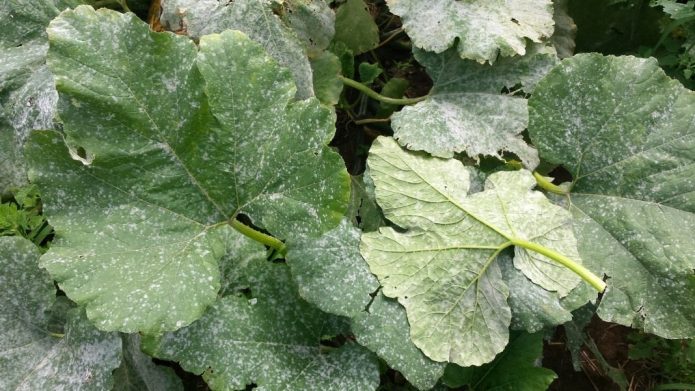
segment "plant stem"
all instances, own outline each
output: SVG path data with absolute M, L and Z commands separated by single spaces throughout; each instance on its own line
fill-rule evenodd
M 654 390 L 683 390 L 690 391 L 695 390 L 695 384 L 679 383 L 672 383 L 668 384 L 665 384 L 659 385 L 654 388 Z
M 391 118 L 366 118 L 368 119 L 363 119 L 354 121 L 356 125 L 360 125 L 374 123 L 385 123 L 390 122 Z
M 534 171 L 533 175 L 539 187 L 545 190 L 555 194 L 563 195 L 567 195 L 568 191 L 554 184 L 538 173 Z
M 571 270 L 596 289 L 597 291 L 602 292 L 606 289 L 606 283 L 600 278 L 580 264 L 579 264 L 567 257 L 555 251 L 538 244 L 520 239 L 513 238 L 511 241 L 514 245 L 536 252 L 549 258 L 555 261 Z
M 387 97 L 382 95 L 378 93 L 361 83 L 338 74 L 338 78 L 346 85 L 356 89 L 360 91 L 366 95 L 378 101 L 389 104 L 398 105 L 412 105 L 421 101 L 427 98 L 427 96 L 425 96 L 414 98 L 402 98 L 400 99 Z
M 284 256 L 287 251 L 285 244 L 283 242 L 276 238 L 258 231 L 244 224 L 235 218 L 229 220 L 229 225 L 244 235 L 254 240 L 274 249 Z

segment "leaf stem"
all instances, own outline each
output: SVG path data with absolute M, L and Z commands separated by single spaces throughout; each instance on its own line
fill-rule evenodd
M 391 121 L 391 119 L 389 118 L 365 118 L 367 119 L 362 119 L 354 121 L 356 125 L 370 124 L 373 123 L 386 123 Z
M 365 85 L 357 81 L 338 75 L 338 78 L 346 85 L 356 89 L 360 91 L 366 95 L 378 101 L 389 104 L 398 105 L 412 105 L 417 103 L 428 98 L 425 96 L 414 98 L 392 98 L 382 95 L 371 89 Z
M 229 220 L 229 225 L 239 232 L 246 236 L 271 248 L 277 251 L 282 255 L 285 256 L 287 251 L 286 246 L 283 242 L 278 239 L 274 237 L 258 231 L 244 224 L 235 218 Z
M 554 184 L 544 177 L 537 172 L 533 171 L 533 175 L 539 187 L 549 192 L 556 194 L 563 195 L 567 195 L 568 191 Z
M 580 264 L 579 264 L 567 257 L 555 251 L 538 244 L 521 239 L 513 238 L 510 241 L 515 245 L 536 252 L 549 258 L 555 261 L 571 270 L 596 289 L 597 291 L 602 292 L 606 290 L 606 284 L 602 279 Z

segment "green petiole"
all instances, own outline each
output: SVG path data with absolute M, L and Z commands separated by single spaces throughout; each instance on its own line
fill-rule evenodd
M 244 224 L 235 218 L 229 219 L 229 225 L 242 234 L 275 250 L 283 256 L 286 255 L 287 251 L 286 246 L 283 242 L 276 238 L 258 231 Z
M 412 105 L 426 99 L 428 96 L 424 96 L 415 98 L 402 98 L 400 99 L 387 97 L 376 92 L 365 85 L 357 81 L 339 75 L 338 78 L 346 85 L 356 89 L 360 91 L 366 95 L 376 100 L 380 101 L 384 103 L 396 105 Z
M 586 268 L 560 253 L 533 242 L 513 238 L 509 241 L 514 245 L 536 252 L 547 257 L 571 270 L 592 286 L 599 292 L 604 292 L 607 286 L 605 282 L 599 277 Z
M 534 171 L 533 175 L 539 187 L 549 192 L 556 194 L 563 195 L 567 195 L 568 191 L 554 184 L 547 179 L 545 177 Z

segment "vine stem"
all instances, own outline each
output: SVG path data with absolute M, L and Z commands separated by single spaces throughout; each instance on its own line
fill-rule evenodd
M 400 99 L 387 97 L 376 92 L 365 85 L 357 81 L 338 75 L 338 78 L 346 85 L 356 89 L 360 91 L 366 95 L 378 101 L 389 104 L 398 105 L 412 105 L 424 100 L 428 97 L 424 96 L 415 98 L 402 98 Z
M 556 185 L 551 182 L 546 178 L 538 173 L 534 171 L 533 175 L 539 187 L 545 190 L 555 194 L 563 195 L 567 195 L 568 191 Z
M 538 253 L 547 257 L 555 261 L 571 270 L 592 286 L 599 292 L 604 292 L 607 285 L 603 280 L 580 264 L 579 264 L 567 257 L 555 251 L 538 244 L 520 239 L 514 238 L 510 240 L 512 244 Z
M 386 123 L 391 121 L 391 119 L 389 118 L 366 118 L 368 119 L 363 119 L 354 121 L 356 125 L 370 124 L 373 123 Z
M 235 218 L 229 219 L 229 225 L 239 232 L 246 236 L 271 248 L 277 251 L 282 255 L 286 255 L 287 251 L 286 245 L 281 241 L 274 237 L 258 231 L 252 228 Z

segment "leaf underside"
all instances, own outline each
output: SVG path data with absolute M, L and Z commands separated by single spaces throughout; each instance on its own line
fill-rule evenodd
M 474 0 L 468 1 L 444 0 L 427 1 L 411 0 L 387 0 L 391 13 L 401 17 L 405 30 L 412 39 L 415 46 L 425 50 L 440 53 L 452 46 L 457 39 L 456 49 L 461 58 L 493 63 L 498 55 L 505 56 L 523 55 L 526 51 L 526 39 L 539 43 L 544 39 L 550 37 L 553 32 L 553 9 L 551 0 Z
M 443 160 L 403 151 L 393 139 L 379 138 L 372 147 L 368 162 L 376 187 L 377 200 L 388 220 L 409 231 L 400 233 L 389 227 L 362 236 L 361 252 L 380 281 L 385 295 L 397 298 L 407 311 L 413 342 L 428 356 L 437 361 L 449 361 L 464 365 L 479 365 L 493 359 L 506 345 L 511 314 L 507 299 L 509 292 L 496 259 L 500 251 L 510 245 L 509 240 L 521 238 L 552 248 L 579 262 L 569 213 L 546 199 L 541 193 L 530 190 L 536 183 L 528 171 L 496 173 L 487 178 L 485 191 L 469 195 L 470 171 L 456 160 Z M 579 283 L 579 278 L 567 269 L 542 256 L 517 247 L 513 266 L 537 284 L 564 297 Z
M 523 140 L 521 134 L 528 125 L 527 99 L 502 93 L 502 89 L 520 86 L 527 92 L 531 92 L 536 84 L 558 61 L 553 49 L 535 45 L 532 50 L 523 57 L 507 58 L 501 60 L 494 66 L 461 59 L 453 48 L 439 54 L 419 50 L 414 51 L 415 58 L 426 68 L 434 83 L 427 99 L 412 106 L 407 106 L 393 115 L 394 137 L 404 146 L 412 150 L 423 150 L 437 157 L 453 157 L 454 153 L 463 152 L 476 160 L 481 156 L 492 156 L 502 159 L 502 152 L 508 151 L 516 154 L 528 169 L 534 169 L 539 163 L 537 151 Z

